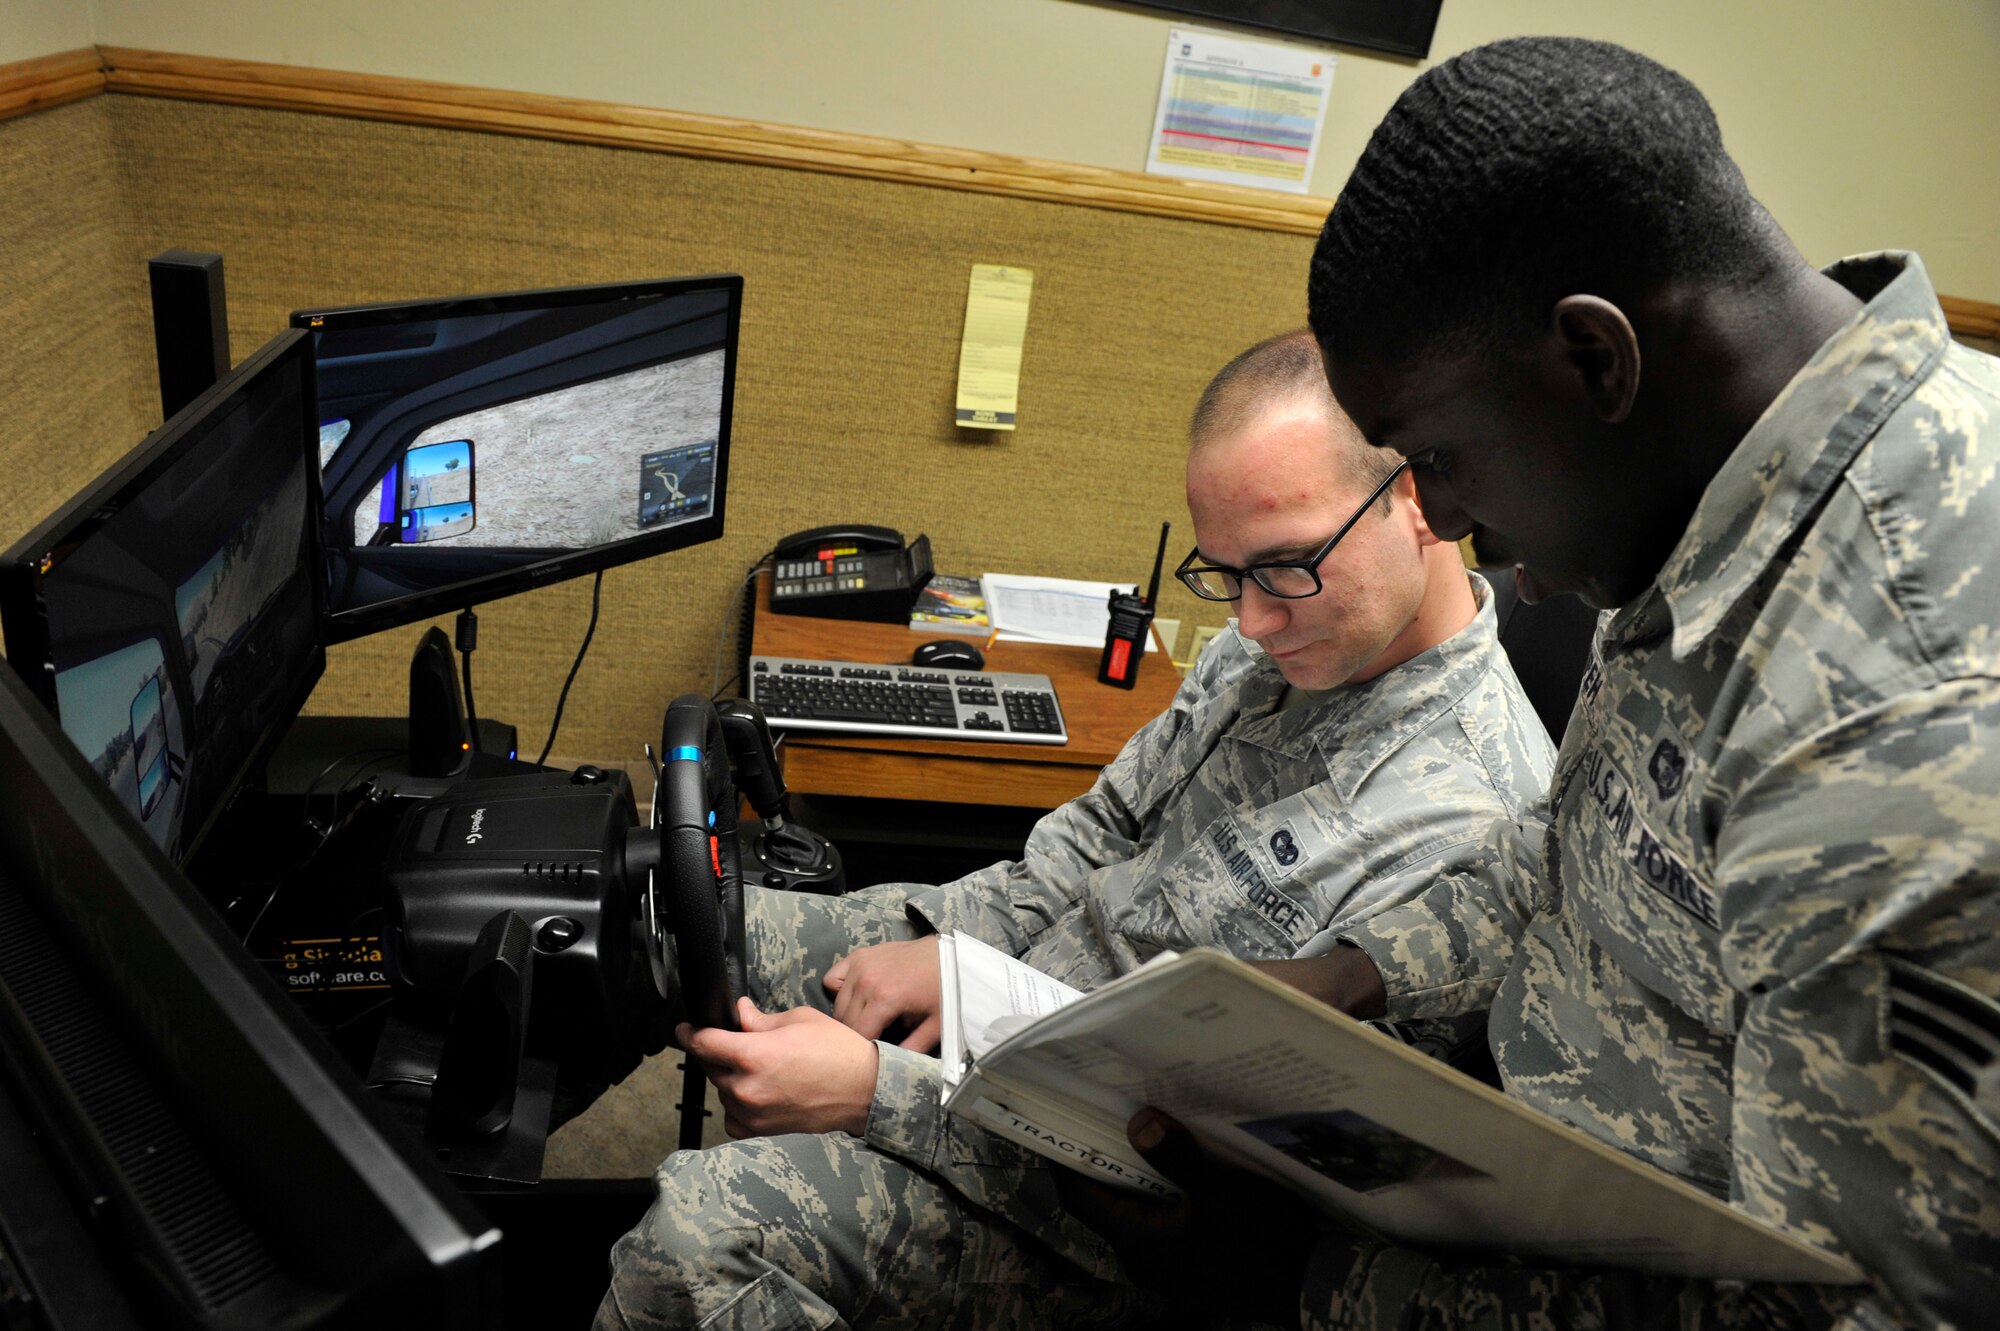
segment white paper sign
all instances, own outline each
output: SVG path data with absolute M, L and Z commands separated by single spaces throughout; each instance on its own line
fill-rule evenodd
M 1306 194 L 1321 135 L 1334 64 L 1331 54 L 1292 46 L 1231 38 L 1190 30 L 1171 30 L 1146 170 L 1151 173 L 1229 184 L 1247 185 Z

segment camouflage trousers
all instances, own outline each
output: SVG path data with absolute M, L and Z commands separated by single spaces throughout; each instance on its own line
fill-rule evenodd
M 638 1226 L 618 1241 L 611 1254 L 611 1284 L 595 1319 L 599 1329 L 703 1327 L 704 1331 L 840 1327 L 905 1328 L 1152 1327 L 1174 1322 L 1157 1301 L 1118 1279 L 1116 1260 L 1100 1238 L 1066 1214 L 1057 1196 L 1053 1166 L 965 1123 L 952 1122 L 951 1180 L 840 1133 L 753 1139 L 668 1157 L 655 1174 L 656 1200 Z M 818 981 L 833 961 L 859 945 L 914 937 L 897 889 L 828 898 L 751 888 L 745 892 L 752 993 L 768 1011 L 808 1003 L 828 1011 L 832 1000 Z
M 1432 1255 L 1358 1238 L 1322 1246 L 1302 1294 L 1302 1326 L 1309 1331 L 1544 1331 L 1894 1331 L 1893 1319 L 1878 1309 L 1861 1305 L 1866 1288 L 1697 1281 L 1625 1271 L 1539 1270 L 1523 1263 L 1453 1264 Z

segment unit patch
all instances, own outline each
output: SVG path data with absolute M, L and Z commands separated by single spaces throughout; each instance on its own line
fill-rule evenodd
M 1288 868 L 1296 863 L 1300 857 L 1300 851 L 1295 837 L 1289 824 L 1273 832 L 1269 839 L 1269 845 L 1273 858 L 1280 866 Z
M 1672 739 L 1662 738 L 1655 747 L 1649 761 L 1648 770 L 1663 803 L 1671 801 L 1679 792 L 1685 780 L 1686 758 Z

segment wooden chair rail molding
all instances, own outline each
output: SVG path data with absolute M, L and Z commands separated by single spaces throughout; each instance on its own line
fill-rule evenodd
M 102 93 L 106 85 L 105 66 L 101 53 L 93 48 L 36 58 L 0 67 L 0 120 Z
M 0 66 L 0 120 L 107 91 L 308 112 L 619 147 L 926 185 L 1295 234 L 1316 235 L 1332 201 L 1002 154 L 581 99 L 318 69 L 114 47 L 97 47 Z M 1961 336 L 2000 338 L 2000 304 L 1944 295 L 1940 300 L 1952 331 Z
M 1939 302 L 1951 330 L 1955 335 L 2000 340 L 2000 305 L 1958 297 L 1939 295 Z
M 1316 236 L 1331 201 L 899 140 L 564 97 L 351 73 L 101 46 L 107 87 L 113 91 L 322 113 L 637 149 L 952 188 Z

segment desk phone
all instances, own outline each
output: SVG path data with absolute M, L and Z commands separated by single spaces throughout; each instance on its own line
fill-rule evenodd
M 906 623 L 916 597 L 933 573 L 930 545 L 924 534 L 906 547 L 899 532 L 883 527 L 848 524 L 805 530 L 781 540 L 775 550 L 770 609 L 775 613 L 894 623 Z

